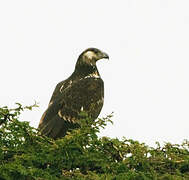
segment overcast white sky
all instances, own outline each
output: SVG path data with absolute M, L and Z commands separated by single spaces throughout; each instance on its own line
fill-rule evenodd
M 100 118 L 114 111 L 114 125 L 109 125 L 101 135 L 120 138 L 123 136 L 144 142 L 149 145 L 153 145 L 155 141 L 176 143 L 180 143 L 185 139 L 189 139 L 189 0 L 183 0 L 97 0 L 93 1 L 87 0 L 82 0 L 78 1 L 74 0 L 65 1 L 59 0 L 7 0 L 5 1 L 0 1 L 0 75 L 1 79 L 0 96 L 0 106 L 8 105 L 12 107 L 16 101 L 26 105 L 33 104 L 35 100 L 39 103 L 40 107 L 31 112 L 27 110 L 22 116 L 23 120 L 31 121 L 32 126 L 37 127 L 39 121 L 42 114 L 45 110 L 54 89 L 57 83 L 67 78 L 73 71 L 78 55 L 84 50 L 89 47 L 96 47 L 108 53 L 110 57 L 110 61 L 104 60 L 98 62 L 98 68 L 105 84 L 105 103 Z

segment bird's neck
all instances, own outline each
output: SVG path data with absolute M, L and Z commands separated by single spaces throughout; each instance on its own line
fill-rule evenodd
M 81 65 L 76 65 L 74 73 L 74 74 L 78 75 L 76 76 L 81 78 L 86 77 L 90 77 L 88 76 L 92 77 L 94 76 L 95 77 L 100 77 L 100 74 L 99 73 L 96 65 L 80 64 Z

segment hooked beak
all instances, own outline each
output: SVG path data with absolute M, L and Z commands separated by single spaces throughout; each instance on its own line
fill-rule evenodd
M 102 58 L 109 59 L 109 55 L 107 53 L 103 52 L 102 53 Z

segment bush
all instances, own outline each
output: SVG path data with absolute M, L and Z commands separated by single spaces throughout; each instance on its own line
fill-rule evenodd
M 37 129 L 30 127 L 28 122 L 23 122 L 19 121 L 19 116 L 22 111 L 26 109 L 31 109 L 37 105 L 23 107 L 21 104 L 17 103 L 17 108 L 13 109 L 6 107 L 0 108 L 0 179 L 11 180 L 36 180 L 53 180 L 60 179 L 71 180 L 69 179 L 88 180 L 150 180 L 154 179 L 167 180 L 180 180 L 189 179 L 189 141 L 185 140 L 182 145 L 166 143 L 162 148 L 158 142 L 156 148 L 151 147 L 133 140 L 124 138 L 121 140 L 114 138 L 104 137 L 100 138 L 96 135 L 100 132 L 100 128 L 105 128 L 108 122 L 111 122 L 111 115 L 104 118 L 93 121 L 84 113 L 80 115 L 83 117 L 80 123 L 81 128 L 73 130 L 67 134 L 64 138 L 56 140 L 51 139 L 40 134 Z

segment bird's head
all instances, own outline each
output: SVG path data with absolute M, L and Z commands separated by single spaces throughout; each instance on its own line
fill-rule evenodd
M 105 59 L 103 58 L 109 59 L 109 58 L 108 54 L 107 54 L 96 48 L 89 48 L 87 49 L 81 53 L 81 54 L 78 59 L 77 64 L 80 65 L 86 65 L 95 66 L 97 61 L 101 59 Z

